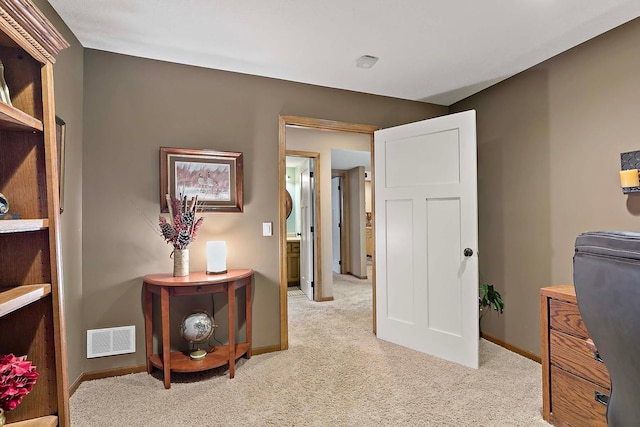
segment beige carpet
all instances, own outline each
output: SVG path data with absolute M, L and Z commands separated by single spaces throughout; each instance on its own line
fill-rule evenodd
M 197 374 L 172 374 L 172 388 L 165 391 L 158 371 L 151 376 L 144 373 L 84 382 L 70 399 L 72 426 L 404 426 L 548 426 L 541 418 L 541 369 L 540 365 L 486 341 L 481 340 L 481 367 L 476 371 L 379 340 L 371 332 L 371 294 L 369 282 L 346 276 L 335 275 L 335 302 L 312 303 L 303 296 L 289 297 L 290 350 L 241 359 L 237 365 L 235 378 L 230 381 L 224 368 Z

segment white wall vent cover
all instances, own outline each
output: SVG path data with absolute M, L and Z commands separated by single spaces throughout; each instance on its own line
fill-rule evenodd
M 135 326 L 119 327 L 87 330 L 87 358 L 91 358 L 131 353 L 135 353 Z

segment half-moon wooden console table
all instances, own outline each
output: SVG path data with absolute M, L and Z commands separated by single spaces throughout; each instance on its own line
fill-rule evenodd
M 235 374 L 235 360 L 245 354 L 247 359 L 251 359 L 251 323 L 252 301 L 251 284 L 254 270 L 248 269 L 238 270 L 230 270 L 225 274 L 210 275 L 203 272 L 196 272 L 184 277 L 174 277 L 170 274 L 154 274 L 146 275 L 143 280 L 147 371 L 150 375 L 154 367 L 163 370 L 165 388 L 169 390 L 171 371 L 178 372 L 198 372 L 229 364 L 229 374 L 232 379 Z M 189 356 L 189 352 L 171 351 L 170 342 L 169 298 L 175 296 L 200 295 L 217 293 L 226 291 L 228 302 L 228 329 L 229 341 L 228 345 L 219 345 L 209 349 L 206 356 L 200 360 L 192 360 Z M 236 289 L 245 287 L 246 307 L 246 342 L 235 344 L 235 295 Z M 162 354 L 153 354 L 153 343 L 152 339 L 153 331 L 153 294 L 160 295 L 160 302 L 162 337 Z

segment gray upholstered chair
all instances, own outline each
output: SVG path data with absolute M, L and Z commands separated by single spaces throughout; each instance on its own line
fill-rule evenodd
M 574 284 L 579 307 L 583 320 L 592 339 L 609 372 L 611 381 L 611 394 L 608 398 L 607 419 L 609 427 L 622 427 L 638 425 L 640 421 L 640 233 L 604 231 L 583 233 L 578 236 L 575 243 L 574 268 Z M 607 396 L 598 396 L 597 392 L 593 398 L 602 402 L 607 401 Z

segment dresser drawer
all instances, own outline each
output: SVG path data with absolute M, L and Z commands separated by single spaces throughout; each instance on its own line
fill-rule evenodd
M 606 406 L 596 401 L 595 392 L 599 392 L 605 395 L 609 396 L 609 390 L 560 369 L 552 365 L 551 370 L 552 381 L 551 382 L 551 424 L 574 426 L 576 427 L 583 426 L 607 427 L 606 416 Z
M 287 245 L 287 251 L 290 253 L 296 253 L 300 252 L 300 242 L 288 242 Z
M 577 305 L 564 301 L 553 299 L 549 299 L 549 322 L 551 329 L 586 338 L 588 337 L 588 333 L 584 324 Z
M 557 331 L 551 329 L 550 334 L 550 355 L 552 364 L 572 373 L 596 383 L 604 387 L 608 388 L 610 383 L 609 375 L 604 363 L 595 360 L 594 355 L 591 350 L 587 347 L 586 340 Z

